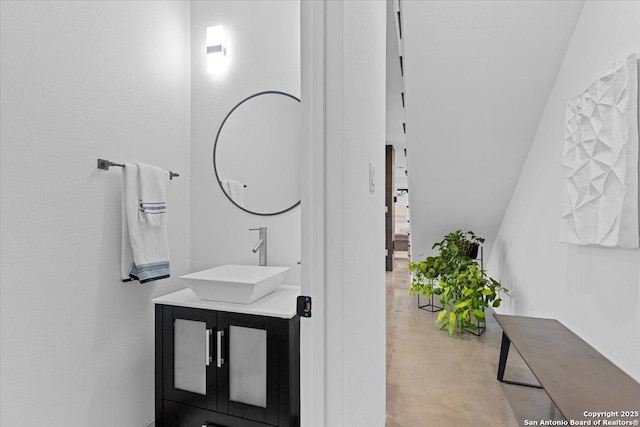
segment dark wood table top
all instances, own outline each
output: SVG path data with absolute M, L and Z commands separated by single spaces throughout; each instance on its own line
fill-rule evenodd
M 517 316 L 494 314 L 495 318 L 551 399 L 567 420 L 580 420 L 593 419 L 584 415 L 584 411 L 617 411 L 619 415 L 608 419 L 636 420 L 638 416 L 622 417 L 622 411 L 640 411 L 640 384 L 619 368 L 557 320 Z

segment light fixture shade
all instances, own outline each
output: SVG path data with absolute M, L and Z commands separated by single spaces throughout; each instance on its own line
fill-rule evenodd
M 216 74 L 221 72 L 226 68 L 227 58 L 227 43 L 222 25 L 207 27 L 207 48 L 206 52 L 207 58 L 207 72 L 210 74 Z

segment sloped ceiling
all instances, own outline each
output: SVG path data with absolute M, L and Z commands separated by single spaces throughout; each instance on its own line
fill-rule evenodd
M 431 245 L 445 234 L 456 229 L 471 230 L 487 238 L 485 253 L 487 257 L 518 179 L 532 140 L 582 7 L 582 2 L 574 1 L 400 1 L 402 22 L 405 102 L 412 251 L 413 257 L 431 254 Z
M 396 168 L 395 177 L 395 187 L 404 189 L 408 188 L 408 179 L 405 173 L 407 164 L 406 157 L 404 153 L 406 146 L 406 139 L 403 128 L 403 124 L 405 121 L 405 111 L 402 104 L 402 93 L 404 92 L 403 79 L 401 72 L 399 58 L 400 54 L 399 50 L 400 42 L 396 26 L 397 20 L 397 15 L 393 8 L 392 2 L 388 0 L 387 29 L 387 37 L 386 108 L 386 145 L 394 145 L 395 153 Z

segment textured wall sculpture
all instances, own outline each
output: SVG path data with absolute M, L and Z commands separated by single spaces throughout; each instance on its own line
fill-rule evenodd
M 606 74 L 594 82 L 582 93 L 568 102 L 565 119 L 565 138 L 562 162 L 564 171 L 563 205 L 562 209 L 563 223 L 560 240 L 564 242 L 585 245 L 589 244 L 613 247 L 637 248 L 639 244 L 638 184 L 638 54 L 628 56 L 622 65 L 617 64 Z

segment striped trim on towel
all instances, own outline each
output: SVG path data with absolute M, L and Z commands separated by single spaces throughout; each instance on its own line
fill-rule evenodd
M 142 283 L 158 280 L 170 277 L 170 268 L 169 261 L 165 261 L 163 262 L 151 263 L 138 266 L 134 264 L 132 266 L 129 275 L 133 280 L 138 280 Z
M 146 215 L 153 214 L 166 214 L 167 211 L 166 202 L 144 202 L 140 201 L 139 206 L 139 211 Z

